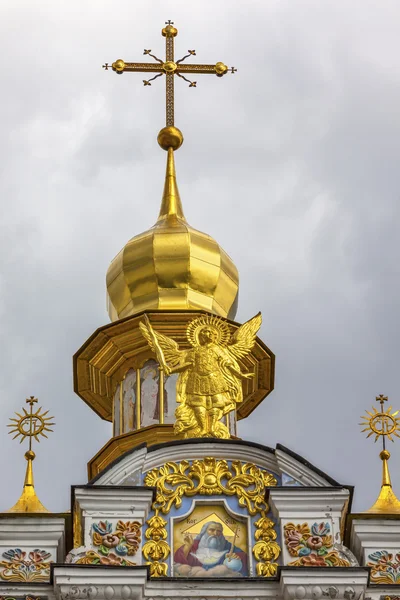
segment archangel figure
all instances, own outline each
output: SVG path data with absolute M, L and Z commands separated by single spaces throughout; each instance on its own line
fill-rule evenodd
M 158 332 L 154 331 L 147 316 L 140 326 L 142 333 L 155 353 L 161 368 L 168 377 L 172 373 L 179 373 L 177 384 L 177 400 L 178 406 L 175 413 L 176 420 L 174 430 L 176 434 L 183 433 L 184 438 L 195 437 L 214 437 L 227 439 L 231 436 L 228 429 L 221 421 L 222 417 L 235 409 L 237 404 L 243 401 L 242 380 L 254 377 L 254 373 L 242 373 L 238 360 L 250 352 L 254 344 L 257 332 L 262 323 L 261 312 L 245 323 L 231 336 L 228 324 L 221 318 L 214 316 L 201 316 L 191 321 L 187 327 L 186 336 L 192 348 L 182 351 L 174 340 Z

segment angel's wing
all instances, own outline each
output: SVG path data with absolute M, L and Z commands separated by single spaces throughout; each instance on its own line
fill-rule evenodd
M 239 327 L 231 339 L 228 349 L 236 358 L 241 358 L 250 352 L 254 344 L 256 337 L 256 335 L 262 323 L 262 317 L 260 311 L 257 315 Z
M 148 323 L 140 322 L 139 326 L 142 333 L 151 348 L 156 354 L 159 362 L 162 366 L 166 362 L 168 366 L 175 367 L 179 365 L 182 357 L 182 352 L 179 348 L 178 344 L 172 339 L 154 330 L 151 326 L 149 320 Z

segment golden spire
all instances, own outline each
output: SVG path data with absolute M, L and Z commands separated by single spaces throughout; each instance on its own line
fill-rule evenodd
M 183 211 L 177 183 L 175 167 L 174 152 L 183 142 L 183 137 L 181 132 L 177 128 L 170 126 L 161 130 L 158 137 L 158 141 L 161 147 L 167 150 L 168 154 L 164 188 L 158 221 L 171 218 L 178 218 L 186 221 Z
M 400 411 L 391 412 L 392 408 L 391 406 L 385 411 L 383 406 L 389 397 L 381 395 L 376 397 L 376 401 L 380 403 L 381 409 L 379 412 L 374 406 L 372 412 L 366 411 L 369 416 L 363 416 L 365 423 L 360 424 L 365 427 L 362 431 L 369 431 L 367 438 L 375 434 L 375 443 L 381 436 L 383 448 L 379 455 L 382 461 L 382 481 L 380 493 L 374 505 L 364 513 L 371 514 L 400 514 L 400 502 L 393 491 L 389 472 L 388 461 L 390 457 L 390 453 L 386 448 L 386 437 L 393 442 L 393 436 L 400 437 L 398 433 L 400 426 L 400 420 L 397 416 Z
M 13 513 L 45 513 L 49 512 L 40 501 L 36 494 L 34 486 L 33 469 L 33 461 L 36 456 L 32 449 L 32 438 L 39 442 L 39 436 L 43 436 L 47 438 L 46 432 L 53 431 L 49 427 L 55 424 L 52 421 L 53 417 L 47 417 L 48 411 L 41 413 L 42 409 L 40 406 L 35 413 L 33 407 L 38 401 L 33 395 L 25 401 L 31 406 L 29 412 L 23 407 L 23 414 L 16 413 L 18 418 L 10 418 L 11 423 L 7 426 L 11 428 L 9 433 L 14 435 L 13 439 L 21 437 L 20 444 L 28 437 L 29 439 L 29 450 L 24 454 L 28 463 L 27 465 L 23 491 L 17 503 L 10 509 L 6 512 Z

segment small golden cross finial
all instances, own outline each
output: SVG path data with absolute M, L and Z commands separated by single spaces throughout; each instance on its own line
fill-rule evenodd
M 31 406 L 32 406 L 39 401 L 38 400 L 38 399 L 33 396 L 30 396 L 30 398 L 26 399 L 26 403 L 30 405 Z
M 383 394 L 378 395 L 380 396 L 376 396 L 376 401 L 381 403 L 381 407 L 383 407 L 384 403 L 384 402 L 388 401 L 388 396 L 384 396 Z
M 165 39 L 165 60 L 161 60 L 155 55 L 151 53 L 151 49 L 145 49 L 143 54 L 152 57 L 155 63 L 140 63 L 126 62 L 120 58 L 110 66 L 118 75 L 124 72 L 143 72 L 156 73 L 153 77 L 143 80 L 144 86 L 151 86 L 151 82 L 165 74 L 166 78 L 166 127 L 174 127 L 174 76 L 176 75 L 188 83 L 190 87 L 197 87 L 197 81 L 191 81 L 184 75 L 191 74 L 213 74 L 221 77 L 229 71 L 233 74 L 238 70 L 234 67 L 228 68 L 223 62 L 218 62 L 213 65 L 207 64 L 193 64 L 187 63 L 183 64 L 186 59 L 197 54 L 194 50 L 188 50 L 188 54 L 175 61 L 174 56 L 174 39 L 178 33 L 173 21 L 167 20 L 161 33 Z M 106 62 L 103 66 L 104 70 L 109 70 L 110 65 Z
M 382 450 L 379 455 L 383 463 L 382 481 L 381 490 L 377 500 L 371 508 L 365 512 L 373 514 L 381 513 L 390 514 L 396 514 L 400 513 L 400 502 L 395 495 L 392 489 L 391 481 L 389 472 L 388 461 L 390 457 L 390 453 L 386 448 L 386 438 L 394 442 L 393 436 L 400 437 L 399 433 L 400 425 L 399 411 L 392 412 L 392 405 L 385 410 L 385 404 L 388 400 L 388 397 L 381 394 L 375 398 L 380 405 L 380 411 L 376 410 L 376 406 L 372 407 L 372 412 L 366 410 L 367 416 L 363 416 L 364 422 L 359 424 L 363 427 L 362 432 L 368 432 L 367 437 L 375 436 L 375 442 L 382 437 Z
M 38 403 L 38 399 L 31 395 L 26 401 L 30 408 L 28 412 L 23 406 L 22 413 L 16 413 L 17 418 L 10 418 L 11 423 L 7 426 L 10 428 L 9 434 L 14 434 L 13 439 L 20 438 L 20 444 L 27 438 L 29 439 L 29 448 L 25 455 L 26 460 L 28 461 L 23 491 L 19 500 L 8 512 L 27 512 L 31 513 L 40 512 L 48 512 L 35 493 L 33 475 L 33 468 L 32 463 L 36 456 L 32 449 L 32 443 L 33 439 L 40 443 L 40 436 L 47 437 L 46 432 L 50 432 L 54 431 L 49 427 L 54 426 L 53 417 L 47 416 L 49 411 L 43 412 L 40 406 L 34 413 L 33 406 Z
M 372 412 L 366 411 L 368 416 L 361 417 L 366 422 L 359 424 L 365 428 L 361 431 L 364 432 L 369 431 L 367 438 L 375 434 L 375 443 L 381 436 L 382 438 L 383 450 L 385 450 L 386 442 L 386 437 L 393 442 L 393 435 L 400 437 L 398 432 L 400 427 L 400 419 L 396 416 L 400 413 L 397 411 L 391 413 L 392 409 L 390 405 L 386 411 L 384 409 L 384 404 L 388 401 L 388 397 L 382 394 L 376 397 L 376 401 L 380 403 L 380 411 L 377 410 L 376 407 L 372 407 Z
M 31 407 L 29 412 L 23 407 L 23 414 L 15 413 L 18 418 L 10 418 L 11 423 L 7 426 L 12 429 L 10 429 L 9 433 L 14 435 L 13 439 L 20 437 L 20 444 L 28 437 L 29 439 L 29 449 L 31 452 L 32 446 L 32 437 L 38 442 L 40 442 L 39 436 L 48 437 L 45 432 L 52 432 L 53 430 L 49 428 L 56 423 L 52 422 L 53 417 L 47 417 L 49 411 L 42 413 L 42 407 L 39 407 L 36 412 L 33 412 L 33 408 L 36 403 L 38 403 L 38 399 L 31 395 L 25 402 Z

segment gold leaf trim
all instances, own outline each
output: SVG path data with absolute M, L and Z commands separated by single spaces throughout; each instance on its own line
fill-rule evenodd
M 273 540 L 276 540 L 277 536 L 274 526 L 274 522 L 263 514 L 262 517 L 255 522 L 256 529 L 255 534 L 256 543 L 253 547 L 253 553 L 257 561 L 259 561 L 256 566 L 257 575 L 268 577 L 276 575 L 278 565 L 275 562 L 278 558 L 281 552 L 281 547 Z
M 167 525 L 167 521 L 158 515 L 158 509 L 155 509 L 156 511 L 152 517 L 146 521 L 148 527 L 145 533 L 145 536 L 148 541 L 143 545 L 142 551 L 144 558 L 148 561 L 147 564 L 150 565 L 150 577 L 159 577 L 166 576 L 168 571 L 168 567 L 167 563 L 163 562 L 169 555 L 171 551 L 169 544 L 165 540 L 167 537 L 167 531 L 165 527 Z

